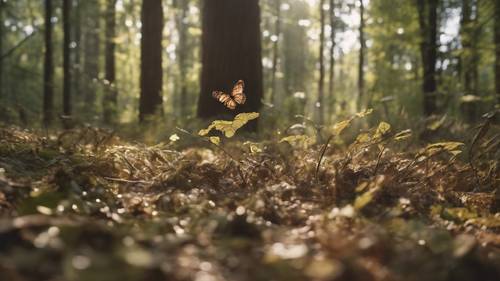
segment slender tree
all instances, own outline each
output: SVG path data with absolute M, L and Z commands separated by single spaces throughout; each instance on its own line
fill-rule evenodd
M 325 74 L 324 57 L 325 33 L 325 12 L 324 8 L 325 0 L 320 0 L 319 6 L 320 10 L 320 39 L 319 46 L 319 72 L 318 91 L 318 95 L 316 104 L 318 113 L 318 121 L 319 125 L 324 123 L 324 111 L 323 109 L 325 105 L 324 102 L 324 78 Z
M 365 55 L 366 49 L 365 34 L 364 30 L 365 26 L 364 12 L 365 8 L 363 0 L 360 0 L 360 13 L 359 36 L 360 46 L 359 53 L 358 76 L 358 110 L 361 106 L 363 104 L 364 92 L 365 91 L 364 72 Z
M 3 0 L 0 0 L 0 56 L 3 55 L 3 51 L 4 27 L 4 23 L 3 25 L 4 20 L 3 18 L 4 12 L 4 8 L 5 4 Z M 0 101 L 3 97 L 3 77 L 4 73 L 3 64 L 3 60 L 0 60 Z
M 436 78 L 437 44 L 438 19 L 437 17 L 439 0 L 416 0 L 419 21 L 421 40 L 420 49 L 423 68 L 423 82 L 422 86 L 423 96 L 423 110 L 425 115 L 428 116 L 437 112 L 436 97 L 437 85 Z
M 44 34 L 45 38 L 44 70 L 44 82 L 43 105 L 43 124 L 47 127 L 51 124 L 53 117 L 53 105 L 54 101 L 53 86 L 53 75 L 54 71 L 53 62 L 52 34 L 52 0 L 45 0 L 45 30 Z
M 178 15 L 176 21 L 179 41 L 176 51 L 177 51 L 179 74 L 179 99 L 178 110 L 179 116 L 186 116 L 186 110 L 188 107 L 188 103 L 187 74 L 188 68 L 187 61 L 189 52 L 188 45 L 188 24 L 189 0 L 177 0 L 173 2 L 175 7 L 179 10 L 177 14 Z
M 336 32 L 335 25 L 336 27 L 335 10 L 335 0 L 330 0 L 329 18 L 330 22 L 331 31 L 330 36 L 330 40 L 331 44 L 329 50 L 329 56 L 330 61 L 329 72 L 329 84 L 328 91 L 329 99 L 328 97 L 329 102 L 329 106 L 331 109 L 334 105 L 335 96 L 334 92 L 335 60 L 334 53 L 336 45 Z
M 163 81 L 162 60 L 162 35 L 164 23 L 162 5 L 161 1 L 155 0 L 143 0 L 142 5 L 141 18 L 142 26 L 141 49 L 141 77 L 140 81 L 141 91 L 140 95 L 139 116 L 140 122 L 144 121 L 156 113 L 161 112 L 162 100 L 162 85 Z
M 105 59 L 105 71 L 106 89 L 103 100 L 103 118 L 105 123 L 112 123 L 116 116 L 117 100 L 118 94 L 116 84 L 115 55 L 116 18 L 116 6 L 117 0 L 107 0 L 106 13 L 106 24 Z
M 478 95 L 478 87 L 479 67 L 478 63 L 479 57 L 479 53 L 477 48 L 477 44 L 479 39 L 480 28 L 478 28 L 478 18 L 479 6 L 477 0 L 462 0 L 462 11 L 460 29 L 460 33 L 462 48 L 461 58 L 462 68 L 463 89 L 466 95 Z M 465 115 L 469 121 L 474 121 L 477 109 L 477 103 L 474 101 L 463 104 L 463 108 L 465 112 Z
M 82 0 L 80 1 L 83 17 L 84 28 L 82 33 L 83 47 L 83 73 L 86 75 L 81 79 L 85 79 L 86 83 L 83 83 L 82 87 L 85 105 L 88 110 L 87 113 L 91 115 L 95 113 L 94 107 L 95 108 L 97 88 L 97 81 L 99 80 L 100 64 L 99 65 L 100 57 L 100 30 L 101 28 L 100 21 L 95 19 L 101 14 L 100 3 L 98 0 Z
M 211 1 L 205 0 L 202 11 L 202 56 L 201 89 L 198 105 L 198 117 L 203 118 L 208 118 L 227 113 L 259 111 L 263 94 L 260 25 L 260 12 L 258 0 L 223 0 Z M 211 96 L 213 90 L 224 90 L 229 93 L 234 83 L 241 79 L 245 81 L 245 92 L 247 96 L 246 104 L 238 107 L 235 111 L 230 111 Z M 256 129 L 255 125 L 250 125 L 249 129 Z
M 81 66 L 82 52 L 81 53 L 82 48 L 81 44 L 82 40 L 82 19 L 81 15 L 82 7 L 82 1 L 86 0 L 75 0 L 75 8 L 73 29 L 74 39 L 75 44 L 74 49 L 74 54 L 73 59 L 74 63 L 73 67 L 74 73 L 73 89 L 77 96 L 80 97 L 81 90 L 82 70 Z
M 494 31 L 495 57 L 495 83 L 496 87 L 497 103 L 500 104 L 500 1 L 496 0 L 495 1 L 495 19 L 494 27 L 495 25 Z
M 63 114 L 66 116 L 71 116 L 72 112 L 71 95 L 71 72 L 70 57 L 71 53 L 70 49 L 71 39 L 71 26 L 70 19 L 72 0 L 63 0 L 63 29 L 64 33 L 63 44 L 63 76 Z
M 276 78 L 278 66 L 279 58 L 279 45 L 281 37 L 281 0 L 275 0 L 275 35 L 276 37 L 273 43 L 272 56 L 273 56 L 271 84 L 271 103 L 277 105 L 277 87 Z

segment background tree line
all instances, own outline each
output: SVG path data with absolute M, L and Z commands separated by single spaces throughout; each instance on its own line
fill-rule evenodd
M 500 2 L 495 0 L 232 0 L 47 0 L 41 1 L 19 0 L 0 0 L 0 82 L 1 120 L 49 126 L 56 124 L 56 116 L 61 116 L 62 121 L 77 118 L 88 122 L 107 125 L 147 120 L 155 116 L 162 116 L 169 122 L 189 122 L 193 117 L 212 118 L 232 113 L 210 96 L 212 90 L 229 90 L 237 79 L 245 79 L 248 102 L 235 112 L 262 111 L 270 124 L 287 122 L 298 115 L 309 116 L 321 125 L 333 122 L 340 115 L 366 107 L 380 108 L 387 118 L 406 117 L 410 119 L 445 113 L 471 122 L 500 102 Z

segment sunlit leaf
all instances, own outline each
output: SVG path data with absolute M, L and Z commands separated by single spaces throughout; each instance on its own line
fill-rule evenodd
M 198 134 L 201 136 L 205 136 L 213 129 L 220 131 L 228 138 L 230 138 L 234 136 L 237 130 L 244 126 L 246 123 L 259 117 L 259 113 L 254 112 L 250 113 L 243 113 L 239 114 L 235 117 L 233 121 L 220 120 L 216 120 L 212 122 L 210 126 L 206 129 L 200 130 Z
M 374 138 L 379 139 L 383 137 L 390 132 L 391 126 L 389 123 L 385 122 L 380 122 L 378 126 L 374 135 Z
M 359 118 L 363 118 L 367 116 L 368 115 L 370 115 L 373 111 L 373 109 L 366 109 L 366 110 L 356 113 L 355 116 Z
M 367 133 L 362 133 L 357 136 L 356 141 L 358 143 L 366 143 L 370 141 L 371 139 L 370 135 Z
M 405 140 L 411 137 L 412 135 L 412 131 L 409 129 L 405 130 L 404 130 L 398 133 L 394 136 L 394 140 L 396 141 L 400 141 Z
M 176 134 L 174 134 L 170 136 L 169 139 L 170 141 L 175 142 L 181 139 L 180 138 L 177 134 Z
M 439 142 L 441 143 L 436 143 L 428 145 L 425 149 L 424 152 L 426 155 L 430 156 L 442 151 L 446 151 L 454 155 L 456 155 L 462 151 L 458 149 L 466 144 L 459 142 Z
M 279 142 L 280 143 L 286 142 L 292 145 L 302 145 L 306 146 L 311 144 L 314 143 L 315 140 L 311 137 L 306 135 L 291 135 L 293 136 L 288 136 L 281 139 Z
M 220 137 L 214 136 L 210 137 L 209 136 L 209 141 L 214 144 L 216 145 L 220 145 L 221 139 L 220 141 Z
M 460 102 L 465 103 L 469 103 L 476 102 L 481 100 L 481 97 L 474 95 L 465 95 L 460 98 Z
M 336 123 L 333 127 L 333 132 L 335 135 L 339 135 L 343 132 L 342 131 L 349 127 L 352 121 L 352 119 L 348 119 L 350 120 L 346 120 Z

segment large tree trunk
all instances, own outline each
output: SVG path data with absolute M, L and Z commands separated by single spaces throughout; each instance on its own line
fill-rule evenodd
M 139 111 L 139 118 L 141 122 L 162 111 L 162 86 L 163 82 L 162 59 L 162 36 L 164 23 L 162 5 L 161 1 L 155 0 L 143 0 L 142 5 L 141 18 L 142 26 L 141 49 L 141 79 L 140 81 L 141 89 Z
M 275 0 L 275 11 L 276 15 L 275 28 L 275 33 L 276 39 L 273 43 L 273 48 L 272 52 L 273 60 L 272 68 L 271 87 L 271 103 L 277 106 L 277 87 L 276 78 L 278 66 L 279 56 L 279 45 L 281 37 L 281 0 Z
M 118 95 L 116 85 L 115 58 L 115 51 L 116 21 L 116 10 L 115 8 L 117 0 L 107 0 L 106 15 L 106 33 L 105 56 L 105 73 L 106 87 L 103 100 L 103 118 L 105 123 L 109 124 L 114 122 L 116 117 L 117 101 L 117 97 Z
M 54 101 L 53 86 L 53 75 L 54 71 L 53 62 L 52 34 L 52 24 L 51 20 L 52 16 L 52 0 L 45 0 L 45 30 L 44 34 L 45 38 L 44 70 L 44 81 L 43 104 L 43 124 L 47 127 L 51 125 L 53 118 L 53 105 Z
M 495 61 L 495 83 L 496 87 L 497 103 L 500 104 L 500 1 L 496 0 L 495 3 L 495 29 L 494 33 L 495 51 L 496 60 Z
M 334 53 L 336 45 L 335 36 L 336 38 L 336 32 L 335 27 L 336 23 L 335 14 L 335 0 L 330 0 L 330 8 L 329 15 L 330 19 L 331 33 L 330 37 L 331 43 L 329 51 L 330 60 L 329 73 L 329 80 L 328 95 L 329 95 L 328 99 L 329 113 L 333 109 L 335 102 L 334 86 L 335 70 L 335 60 Z
M 263 93 L 260 26 L 260 12 L 258 0 L 204 0 L 202 15 L 203 19 L 202 52 L 201 90 L 198 105 L 198 118 L 210 118 L 226 113 L 234 114 L 240 112 L 256 112 L 260 110 Z M 245 92 L 247 96 L 247 102 L 232 112 L 212 97 L 211 93 L 215 90 L 222 90 L 230 92 L 235 82 L 240 79 L 244 80 L 246 85 Z M 255 125 L 251 126 L 255 130 Z
M 63 114 L 66 116 L 71 116 L 72 112 L 71 95 L 71 72 L 70 57 L 71 53 L 70 49 L 71 39 L 71 30 L 70 17 L 72 1 L 70 0 L 63 0 L 63 30 L 64 34 L 63 45 L 63 100 Z
M 423 93 L 423 110 L 425 115 L 429 116 L 437 112 L 436 96 L 437 92 L 436 72 L 437 48 L 437 35 L 438 25 L 437 20 L 438 0 L 416 0 L 419 19 L 421 38 L 421 44 L 420 48 L 423 67 L 423 83 L 422 87 Z
M 325 105 L 324 102 L 324 78 L 325 74 L 324 59 L 325 30 L 325 12 L 323 8 L 325 0 L 320 0 L 319 6 L 320 10 L 320 26 L 319 59 L 319 72 L 318 91 L 318 95 L 316 104 L 316 108 L 318 116 L 317 122 L 321 125 L 324 123 L 324 111 L 323 109 Z
M 359 52 L 358 75 L 358 109 L 361 109 L 363 103 L 365 87 L 364 78 L 364 72 L 365 54 L 366 46 L 364 28 L 365 28 L 364 11 L 365 8 L 363 0 L 360 0 L 360 19 L 359 34 L 360 48 Z

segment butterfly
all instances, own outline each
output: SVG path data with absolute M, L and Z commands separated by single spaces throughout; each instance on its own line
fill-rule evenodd
M 212 94 L 213 97 L 230 109 L 233 110 L 235 109 L 237 105 L 243 105 L 246 101 L 246 96 L 244 93 L 244 82 L 243 80 L 239 80 L 234 86 L 232 90 L 230 95 L 227 94 L 221 91 L 213 91 Z

